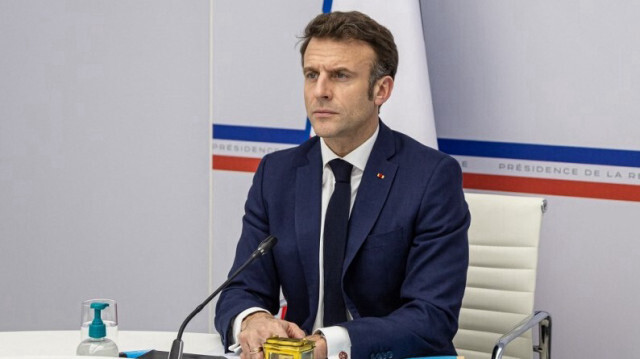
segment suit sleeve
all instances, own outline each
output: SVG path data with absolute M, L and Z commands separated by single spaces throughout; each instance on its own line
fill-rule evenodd
M 216 307 L 215 324 L 216 330 L 220 333 L 223 344 L 227 349 L 233 339 L 232 323 L 235 317 L 244 310 L 253 307 L 263 308 L 275 314 L 279 308 L 279 284 L 272 253 L 271 252 L 259 258 L 234 279 L 222 293 Z M 229 273 L 232 273 L 247 260 L 262 240 L 269 235 L 268 215 L 265 208 L 262 190 L 265 170 L 268 155 L 261 161 L 254 177 L 245 206 L 245 213 L 243 220 L 242 232 L 236 249 L 235 260 Z
M 456 355 L 451 341 L 458 328 L 458 317 L 464 292 L 468 262 L 468 248 L 467 231 L 470 221 L 470 217 L 462 190 L 462 176 L 459 165 L 450 157 L 443 157 L 436 166 L 430 178 L 425 179 L 427 184 L 414 225 L 412 242 L 407 259 L 405 279 L 402 283 L 401 290 L 402 305 L 385 317 L 364 317 L 342 324 L 348 330 L 352 344 L 352 358 L 402 358 L 414 356 L 445 355 Z

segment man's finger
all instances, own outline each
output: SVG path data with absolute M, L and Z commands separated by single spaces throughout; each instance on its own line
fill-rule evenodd
M 262 347 L 264 340 L 260 334 L 254 330 L 248 329 L 241 332 L 238 337 L 242 349 L 241 358 L 244 359 L 258 359 L 259 355 L 255 355 L 261 353 Z
M 249 356 L 249 352 L 250 350 L 247 342 L 245 341 L 240 340 L 240 343 L 242 351 L 241 351 L 240 355 L 241 359 L 250 359 Z
M 252 347 L 249 352 L 249 358 L 252 359 L 260 359 L 264 358 L 264 354 L 262 346 L 258 346 L 256 347 Z
M 240 358 L 247 359 L 258 359 L 263 357 L 263 349 L 262 344 L 260 340 L 254 340 L 250 342 L 246 342 L 246 345 L 242 345 L 243 350 Z
M 285 322 L 289 325 L 286 328 L 286 333 L 287 337 L 292 338 L 303 338 L 307 335 L 306 334 L 298 325 L 292 322 Z

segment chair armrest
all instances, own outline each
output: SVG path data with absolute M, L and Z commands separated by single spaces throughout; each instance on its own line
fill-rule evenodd
M 550 359 L 551 341 L 551 318 L 550 314 L 544 311 L 537 311 L 526 318 L 515 327 L 499 339 L 493 349 L 492 359 L 501 359 L 507 345 L 522 334 L 535 326 L 539 326 L 539 345 L 535 345 L 532 349 L 536 352 L 540 353 L 540 359 Z

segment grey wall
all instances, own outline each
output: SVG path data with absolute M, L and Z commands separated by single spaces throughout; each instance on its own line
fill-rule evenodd
M 78 329 L 80 301 L 98 296 L 119 300 L 120 329 L 176 330 L 184 317 L 208 294 L 208 229 L 210 156 L 209 91 L 209 2 L 205 1 L 158 0 L 116 1 L 2 0 L 0 4 L 0 203 L 0 330 Z M 187 328 L 193 331 L 208 331 L 206 312 Z

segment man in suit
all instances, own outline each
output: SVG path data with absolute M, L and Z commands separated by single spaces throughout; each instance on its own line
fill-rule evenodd
M 378 117 L 379 108 L 391 95 L 399 56 L 391 32 L 365 15 L 357 12 L 321 14 L 311 21 L 305 30 L 301 49 L 307 114 L 317 136 L 294 148 L 269 154 L 260 163 L 247 199 L 242 231 L 232 271 L 244 262 L 264 238 L 271 234 L 279 239 L 271 252 L 249 267 L 223 293 L 218 301 L 215 323 L 225 345 L 235 344 L 242 347 L 242 358 L 262 358 L 262 345 L 269 336 L 306 338 L 315 341 L 315 358 L 400 358 L 424 355 L 455 355 L 452 339 L 457 330 L 457 321 L 465 285 L 468 262 L 467 231 L 470 219 L 461 186 L 461 172 L 456 160 L 387 127 Z M 281 291 L 288 302 L 285 320 L 276 319 Z

